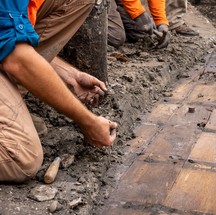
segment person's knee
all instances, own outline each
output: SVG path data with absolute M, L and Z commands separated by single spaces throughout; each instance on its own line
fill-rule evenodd
M 111 5 L 108 14 L 108 44 L 117 48 L 124 44 L 124 43 L 126 39 L 125 31 L 124 27 L 120 14 L 117 10 L 117 6 L 115 1 L 113 0 L 111 1 Z
M 0 182 L 17 183 L 22 183 L 28 181 L 36 175 L 41 166 L 43 159 L 43 154 L 42 150 L 40 150 L 36 152 L 34 152 L 35 156 L 30 159 L 29 158 L 30 156 L 26 154 L 28 153 L 20 154 L 20 155 L 18 159 L 13 159 L 10 157 L 8 157 L 7 153 L 1 150 L 1 158 L 3 157 L 2 161 L 0 164 Z M 27 155 L 27 159 L 20 159 L 20 157 L 25 156 Z
M 126 39 L 125 31 L 123 30 L 118 31 L 118 33 L 116 30 L 116 32 L 112 30 L 108 30 L 108 44 L 115 47 L 116 48 L 117 48 L 123 45 Z
M 28 181 L 36 175 L 40 168 L 42 164 L 43 160 L 43 152 L 40 141 L 34 141 L 34 145 L 37 146 L 33 150 L 27 149 L 21 149 L 19 158 L 16 162 L 16 171 L 14 175 L 15 176 L 13 180 L 12 178 L 12 181 L 20 183 Z
M 34 156 L 30 155 L 31 159 L 30 157 L 29 161 L 22 164 L 22 168 L 24 175 L 26 175 L 25 179 L 23 180 L 28 180 L 32 178 L 36 175 L 40 168 L 42 164 L 43 160 L 43 153 L 42 149 L 43 148 L 39 149 L 34 153 Z

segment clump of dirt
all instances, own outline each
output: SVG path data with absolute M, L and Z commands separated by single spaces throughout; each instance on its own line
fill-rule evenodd
M 0 213 L 5 215 L 8 214 L 49 214 L 48 207 L 53 202 L 36 202 L 28 197 L 30 190 L 38 185 L 43 184 L 43 175 L 49 164 L 58 156 L 67 156 L 74 155 L 76 160 L 67 168 L 61 167 L 55 183 L 50 186 L 59 190 L 55 198 L 62 207 L 54 214 L 70 214 L 85 215 L 92 214 L 100 208 L 109 196 L 109 187 L 112 187 L 115 182 L 115 168 L 122 162 L 123 150 L 127 144 L 127 141 L 135 137 L 133 131 L 134 127 L 140 123 L 141 116 L 151 111 L 152 106 L 163 96 L 168 96 L 171 89 L 171 84 L 177 80 L 188 76 L 188 72 L 193 65 L 197 63 L 205 63 L 204 57 L 212 44 L 207 44 L 203 38 L 183 37 L 173 33 L 170 44 L 167 49 L 158 50 L 146 45 L 146 41 L 140 41 L 135 44 L 126 43 L 124 46 L 117 50 L 112 47 L 108 47 L 108 68 L 109 86 L 114 91 L 114 95 L 107 95 L 100 107 L 91 110 L 97 114 L 105 116 L 119 123 L 117 140 L 111 149 L 98 149 L 85 145 L 78 126 L 70 119 L 58 113 L 50 107 L 32 96 L 30 93 L 26 95 L 25 99 L 31 113 L 41 116 L 46 122 L 48 129 L 48 134 L 41 137 L 44 153 L 44 164 L 34 180 L 27 184 L 18 186 L 0 186 L 1 194 L 0 198 L 1 208 Z M 82 201 L 77 205 L 72 207 L 72 201 L 80 197 Z M 124 62 L 115 56 L 124 56 Z

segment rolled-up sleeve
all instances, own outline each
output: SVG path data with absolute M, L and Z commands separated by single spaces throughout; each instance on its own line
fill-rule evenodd
M 14 12 L 6 11 L 0 11 L 0 62 L 10 54 L 14 49 L 16 45 L 16 43 L 23 42 L 29 43 L 29 44 L 33 46 L 37 46 L 39 42 L 39 36 L 38 36 L 28 18 L 28 17 L 27 13 Z

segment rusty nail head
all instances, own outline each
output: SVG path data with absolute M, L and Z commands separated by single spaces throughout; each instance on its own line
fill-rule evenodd
M 194 113 L 195 112 L 195 108 L 193 107 L 189 107 L 188 110 L 189 113 Z

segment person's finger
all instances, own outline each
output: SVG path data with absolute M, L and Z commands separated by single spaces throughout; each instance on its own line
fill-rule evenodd
M 168 45 L 170 41 L 170 33 L 168 32 L 162 32 L 164 33 L 164 37 L 163 38 L 159 43 L 156 48 L 161 49 L 162 48 L 166 48 Z
M 167 48 L 165 47 L 167 47 L 169 43 L 166 41 L 165 41 L 162 43 L 157 45 L 157 49 Z
M 99 94 L 99 96 L 103 98 L 105 96 L 105 92 L 99 87 L 97 86 L 96 85 L 94 90 L 95 94 Z
M 110 129 L 110 140 L 112 144 L 116 138 L 117 134 L 116 129 L 112 129 L 111 131 Z
M 89 92 L 85 99 L 85 103 L 88 104 L 92 104 L 90 103 L 94 101 L 95 93 L 93 93 Z
M 105 92 L 100 89 L 99 87 L 95 87 L 95 88 L 91 93 L 91 98 L 89 95 L 88 100 L 89 104 L 93 106 L 94 107 L 98 107 L 100 103 L 103 99 L 105 95 Z
M 110 130 L 110 141 L 113 143 L 116 138 L 117 134 L 116 131 L 117 126 L 118 128 L 118 124 L 114 122 L 110 121 L 109 120 Z
M 115 122 L 109 121 L 110 129 L 116 129 L 118 126 L 119 125 Z
M 94 142 L 90 141 L 89 140 L 85 138 L 84 140 L 84 144 L 88 146 L 97 147 L 98 148 L 102 148 L 103 146 Z
M 97 94 L 96 93 L 93 99 L 92 106 L 94 107 L 98 107 L 100 102 L 100 96 Z
M 89 96 L 89 91 L 88 93 L 84 93 L 76 97 L 81 101 L 81 102 L 85 104 L 86 102 L 87 97 Z
M 92 84 L 95 86 L 100 87 L 105 93 L 107 91 L 107 87 L 106 87 L 105 83 L 96 78 L 93 78 L 92 80 Z

